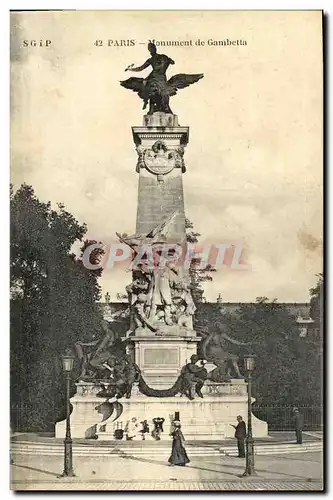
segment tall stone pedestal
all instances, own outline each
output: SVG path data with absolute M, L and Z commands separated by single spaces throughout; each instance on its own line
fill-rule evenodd
M 95 408 L 105 401 L 105 399 L 97 398 L 96 393 L 101 389 L 90 383 L 83 383 L 77 384 L 77 394 L 70 400 L 73 407 L 71 418 L 72 438 L 92 438 L 98 436 L 98 440 L 114 440 L 114 431 L 119 428 L 125 428 L 126 422 L 135 416 L 139 422 L 147 419 L 151 432 L 154 427 L 152 420 L 157 417 L 161 417 L 165 419 L 163 427 L 164 431 L 161 436 L 161 440 L 170 440 L 170 425 L 175 412 L 179 412 L 183 431 L 187 440 L 221 440 L 234 437 L 234 429 L 231 424 L 235 425 L 237 415 L 241 415 L 247 423 L 247 384 L 241 380 L 235 380 L 228 384 L 218 384 L 211 382 L 206 383 L 203 389 L 204 398 L 191 401 L 185 397 L 157 398 L 143 396 L 134 388 L 131 399 L 122 399 L 123 412 L 119 418 L 113 423 L 114 415 L 101 425 L 103 415 L 98 413 Z M 267 423 L 260 420 L 253 416 L 252 418 L 254 439 L 267 436 Z M 65 435 L 65 421 L 56 424 L 56 437 L 62 439 Z M 150 433 L 146 439 L 153 439 Z
M 147 233 L 167 219 L 173 212 L 177 211 L 176 218 L 168 229 L 168 241 L 182 244 L 185 240 L 185 218 L 182 175 L 185 171 L 185 164 L 183 159 L 184 149 L 188 141 L 189 127 L 179 127 L 177 116 L 163 113 L 156 113 L 144 116 L 143 126 L 132 127 L 133 138 L 136 145 L 139 158 L 136 169 L 139 174 L 138 201 L 136 228 L 136 233 L 141 234 Z

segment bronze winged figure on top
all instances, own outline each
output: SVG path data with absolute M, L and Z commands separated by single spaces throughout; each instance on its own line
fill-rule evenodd
M 135 91 L 144 102 L 143 109 L 146 109 L 149 102 L 149 109 L 148 114 L 150 115 L 157 111 L 173 114 L 169 104 L 169 98 L 177 93 L 177 91 L 199 81 L 205 75 L 201 74 L 177 74 L 173 76 L 167 81 L 166 72 L 170 64 L 174 64 L 174 60 L 163 54 L 158 54 L 155 44 L 150 42 L 148 48 L 151 56 L 142 66 L 136 67 L 132 64 L 124 70 L 129 71 L 139 72 L 151 66 L 154 70 L 145 78 L 132 77 L 126 80 L 119 82 L 123 87 Z

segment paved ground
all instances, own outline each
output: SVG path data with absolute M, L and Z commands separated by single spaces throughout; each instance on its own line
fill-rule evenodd
M 170 467 L 167 463 L 167 455 L 165 459 L 150 457 L 132 457 L 130 451 L 124 457 L 74 457 L 75 478 L 66 479 L 57 477 L 62 472 L 63 462 L 62 457 L 28 456 L 15 456 L 15 464 L 11 466 L 11 488 L 17 491 L 30 490 L 121 490 L 129 491 L 134 490 L 146 491 L 151 489 L 160 490 L 274 490 L 286 491 L 307 490 L 318 491 L 322 490 L 322 454 L 317 452 L 302 454 L 296 454 L 256 457 L 256 468 L 257 476 L 249 478 L 238 477 L 244 472 L 245 460 L 233 457 L 218 456 L 204 457 L 192 457 L 191 463 L 185 467 Z

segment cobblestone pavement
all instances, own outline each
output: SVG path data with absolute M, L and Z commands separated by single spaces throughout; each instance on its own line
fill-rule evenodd
M 73 481 L 71 480 L 66 483 L 55 484 L 53 482 L 33 484 L 16 484 L 16 491 L 27 491 L 31 490 L 36 491 L 57 491 L 61 490 L 84 491 L 183 491 L 211 491 L 215 490 L 242 491 L 322 491 L 323 487 L 320 481 L 309 482 L 299 481 L 267 481 L 243 480 L 236 481 L 175 481 L 161 481 L 157 482 L 151 481 L 140 481 L 136 482 L 132 481 L 117 481 L 109 482 L 91 481 L 88 483 Z
M 217 456 L 205 457 L 190 457 L 191 463 L 184 467 L 170 467 L 167 462 L 167 457 L 135 457 L 129 455 L 125 457 L 74 457 L 75 478 L 59 478 L 63 465 L 62 457 L 16 455 L 15 461 L 11 468 L 11 488 L 17 491 L 30 490 L 87 490 L 122 491 L 173 490 L 277 490 L 290 491 L 303 490 L 322 491 L 322 453 L 310 453 L 257 457 L 256 462 L 257 477 L 245 478 L 240 477 L 245 467 L 245 460 L 234 457 Z

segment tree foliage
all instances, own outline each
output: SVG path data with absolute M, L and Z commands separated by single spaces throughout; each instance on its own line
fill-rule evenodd
M 266 297 L 257 297 L 254 302 L 239 304 L 238 308 L 232 312 L 225 311 L 222 304 L 211 303 L 199 304 L 195 316 L 195 330 L 200 334 L 225 331 L 231 338 L 243 342 L 248 342 L 249 346 L 238 346 L 230 342 L 226 346 L 226 350 L 239 356 L 240 370 L 246 375 L 244 371 L 243 359 L 245 354 L 254 354 L 256 358 L 253 376 L 253 391 L 257 405 L 311 405 L 318 406 L 322 405 L 323 369 L 323 354 L 322 343 L 319 337 L 310 329 L 306 337 L 300 337 L 299 330 L 295 317 L 290 311 L 287 304 L 278 303 L 275 299 L 271 301 Z
M 82 261 L 82 252 L 91 242 L 84 239 L 87 229 L 85 224 L 81 224 L 60 203 L 55 211 L 50 202 L 44 203 L 37 198 L 31 186 L 23 185 L 15 192 L 11 190 L 10 201 L 11 223 L 11 253 L 10 276 L 11 304 L 11 405 L 23 406 L 27 409 L 21 417 L 26 420 L 25 424 L 26 428 L 37 429 L 43 428 L 47 422 L 54 422 L 62 410 L 64 390 L 61 363 L 61 356 L 67 347 L 79 340 L 89 340 L 100 328 L 100 319 L 96 302 L 100 297 L 100 288 L 97 281 L 100 271 L 87 270 Z M 77 257 L 72 251 L 73 244 L 81 241 L 81 256 Z M 91 262 L 96 263 L 101 256 L 101 251 L 97 250 L 91 254 Z
M 316 286 L 310 289 L 310 317 L 314 320 L 315 324 L 314 323 L 315 328 L 320 329 L 322 328 L 322 323 L 324 307 L 324 279 L 322 273 L 317 275 L 317 282 Z
M 229 316 L 229 328 L 233 336 L 242 341 L 251 343 L 245 350 L 236 347 L 232 348 L 242 355 L 250 352 L 256 355 L 255 369 L 253 375 L 254 394 L 257 400 L 257 404 L 271 405 L 275 404 L 286 405 L 321 405 L 322 388 L 321 345 L 310 333 L 304 338 L 300 337 L 298 326 L 293 315 L 291 315 L 286 304 L 279 304 L 276 300 L 270 301 L 266 298 L 260 297 L 255 303 L 241 304 L 238 311 L 237 315 Z
M 201 259 L 193 257 L 190 263 L 189 272 L 191 283 L 191 288 L 193 297 L 195 301 L 202 301 L 204 291 L 202 287 L 202 283 L 213 280 L 211 274 L 217 271 L 215 267 L 210 264 L 202 265 Z M 192 222 L 186 218 L 185 220 L 186 238 L 187 242 L 191 244 L 198 243 L 200 235 L 200 233 L 193 231 L 194 227 Z

